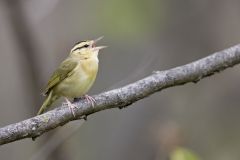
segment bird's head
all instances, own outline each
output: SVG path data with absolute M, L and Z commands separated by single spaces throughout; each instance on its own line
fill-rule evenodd
M 87 59 L 93 57 L 97 57 L 99 52 L 99 50 L 104 49 L 102 48 L 106 48 L 106 46 L 96 46 L 96 43 L 104 37 L 100 37 L 94 40 L 88 40 L 79 42 L 76 44 L 75 45 L 71 50 L 70 55 L 75 57 L 79 57 L 85 59 Z

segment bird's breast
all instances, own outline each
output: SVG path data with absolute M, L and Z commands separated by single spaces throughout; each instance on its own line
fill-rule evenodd
M 59 84 L 58 89 L 59 90 L 60 90 L 61 95 L 66 97 L 73 98 L 80 97 L 87 93 L 92 86 L 96 78 L 96 77 L 98 70 L 98 63 L 95 61 L 86 61 L 79 63 L 70 76 L 66 78 L 63 82 Z

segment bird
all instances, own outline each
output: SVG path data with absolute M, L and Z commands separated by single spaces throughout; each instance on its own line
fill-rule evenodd
M 69 99 L 79 98 L 84 97 L 93 107 L 96 99 L 86 94 L 92 86 L 95 81 L 97 75 L 99 63 L 98 55 L 100 50 L 108 46 L 96 46 L 96 43 L 104 37 L 100 37 L 94 40 L 86 40 L 78 42 L 74 46 L 71 50 L 68 56 L 59 66 L 52 75 L 49 80 L 43 93 L 47 97 L 44 101 L 37 114 L 39 115 L 45 112 L 52 104 L 56 100 L 61 97 L 64 97 L 67 105 L 71 111 L 73 116 L 75 117 L 74 107 L 76 107 Z

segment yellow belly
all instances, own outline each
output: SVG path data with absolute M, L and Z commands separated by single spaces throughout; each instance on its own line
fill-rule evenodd
M 73 74 L 65 79 L 55 87 L 55 93 L 56 93 L 60 96 L 62 96 L 70 98 L 75 98 L 80 97 L 87 93 L 92 86 L 96 78 L 98 67 L 99 66 L 94 67 L 91 71 L 87 71 L 82 68 L 80 64 L 74 71 Z

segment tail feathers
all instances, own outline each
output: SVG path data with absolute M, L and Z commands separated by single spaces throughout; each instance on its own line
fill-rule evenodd
M 46 108 L 47 110 L 50 106 L 57 98 L 55 95 L 54 97 L 52 92 L 54 91 L 50 91 L 50 92 L 45 100 L 42 105 L 39 111 L 38 111 L 37 115 L 39 115 L 45 112 L 46 110 Z

